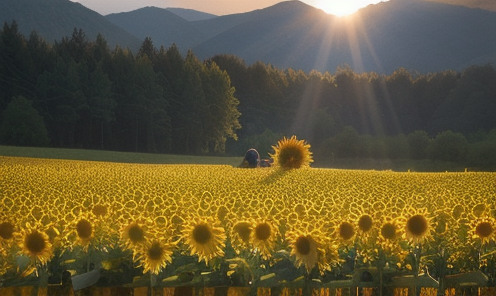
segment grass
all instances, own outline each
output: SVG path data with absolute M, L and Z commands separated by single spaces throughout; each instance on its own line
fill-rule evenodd
M 0 156 L 24 157 L 58 159 L 98 161 L 125 163 L 160 164 L 197 164 L 226 165 L 237 166 L 242 162 L 244 154 L 238 157 L 226 156 L 201 156 L 145 153 L 123 152 L 99 150 L 73 149 L 28 147 L 6 146 L 0 145 Z M 311 166 L 317 168 L 357 169 L 368 170 L 388 170 L 404 172 L 409 170 L 419 172 L 441 172 L 448 171 L 453 172 L 460 171 L 464 171 L 464 167 L 458 164 L 448 162 L 424 160 L 399 160 L 377 159 L 356 159 L 337 159 L 333 160 L 323 159 L 315 159 Z
M 122 152 L 98 150 L 72 149 L 49 148 L 5 146 L 0 146 L 0 156 L 25 157 L 38 158 L 61 159 L 75 160 L 98 161 L 125 163 L 160 164 L 200 164 L 225 165 L 238 166 L 241 162 L 244 156 L 236 157 L 204 156 L 175 155 L 170 154 L 135 153 L 131 152 Z

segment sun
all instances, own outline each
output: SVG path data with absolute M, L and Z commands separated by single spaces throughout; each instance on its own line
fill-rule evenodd
M 370 4 L 375 4 L 382 1 L 378 0 L 332 0 L 334 1 L 326 0 L 316 0 L 312 2 L 314 2 L 314 6 L 320 9 L 329 14 L 335 15 L 340 17 L 350 15 L 362 8 Z

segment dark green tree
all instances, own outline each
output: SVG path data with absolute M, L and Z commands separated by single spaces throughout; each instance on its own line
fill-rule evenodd
M 3 113 L 3 119 L 0 126 L 0 142 L 2 145 L 25 146 L 33 146 L 38 147 L 43 146 L 47 146 L 49 142 L 48 133 L 43 118 L 33 106 L 31 101 L 22 96 L 17 96 L 12 99 Z
M 435 160 L 439 160 L 457 162 L 464 162 L 466 158 L 469 146 L 469 144 L 465 137 L 460 133 L 456 133 L 450 130 L 439 133 L 432 143 L 432 149 L 431 158 Z
M 426 132 L 421 130 L 417 130 L 407 135 L 407 139 L 409 147 L 409 152 L 410 158 L 415 159 L 427 159 L 429 155 L 429 150 L 432 140 Z
M 226 71 L 222 71 L 213 61 L 205 66 L 201 77 L 204 95 L 208 112 L 207 123 L 205 131 L 209 147 L 209 151 L 219 153 L 225 153 L 225 144 L 228 137 L 237 140 L 237 136 L 236 131 L 241 128 L 239 121 L 240 113 L 238 109 L 239 101 L 234 95 L 235 89 L 231 85 L 230 79 Z

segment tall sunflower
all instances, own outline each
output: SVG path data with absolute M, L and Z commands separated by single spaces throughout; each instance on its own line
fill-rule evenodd
M 154 239 L 149 243 L 145 244 L 140 247 L 138 259 L 144 268 L 143 273 L 149 272 L 152 274 L 157 274 L 170 263 L 172 262 L 172 255 L 175 244 L 171 243 L 166 243 L 161 240 Z
M 334 237 L 340 241 L 342 245 L 348 245 L 353 242 L 354 237 L 355 238 L 357 231 L 355 226 L 353 223 L 346 221 L 342 221 L 336 228 L 334 232 Z
M 291 251 L 290 255 L 295 257 L 295 266 L 299 268 L 303 264 L 308 274 L 314 267 L 318 267 L 322 270 L 325 265 L 325 253 L 322 247 L 321 238 L 320 234 L 316 232 L 305 232 L 295 230 L 286 232 L 286 239 L 290 245 Z
M 234 224 L 231 230 L 231 243 L 236 252 L 239 254 L 241 250 L 250 248 L 251 244 L 251 238 L 254 226 L 253 225 L 253 221 L 244 220 L 238 222 Z
M 274 164 L 288 170 L 291 169 L 297 169 L 303 167 L 309 166 L 312 161 L 313 163 L 312 153 L 309 149 L 311 146 L 304 141 L 306 140 L 297 140 L 296 136 L 293 135 L 290 139 L 283 137 L 283 139 L 278 141 L 277 146 L 271 146 L 275 150 L 274 154 L 269 154 L 274 160 Z
M 20 248 L 20 253 L 30 258 L 31 262 L 30 267 L 28 267 L 29 273 L 25 271 L 23 275 L 27 275 L 36 270 L 36 265 L 46 265 L 49 260 L 53 257 L 53 249 L 48 236 L 44 231 L 27 223 L 26 222 L 26 227 L 22 229 L 19 233 L 16 233 L 18 244 Z
M 435 229 L 433 226 L 433 220 L 426 208 L 413 208 L 409 210 L 408 217 L 403 217 L 405 230 L 404 237 L 408 240 L 414 243 L 421 243 L 432 239 L 432 234 Z
M 132 250 L 135 257 L 138 253 L 138 249 L 147 243 L 149 239 L 148 226 L 145 222 L 140 219 L 134 219 L 124 224 L 123 225 L 121 231 L 121 245 L 123 249 L 128 250 Z
M 378 235 L 377 242 L 381 249 L 389 255 L 403 255 L 404 251 L 401 247 L 402 235 L 402 229 L 404 229 L 400 220 L 389 217 L 383 217 L 382 221 L 381 221 Z
M 259 252 L 263 259 L 267 259 L 271 257 L 271 254 L 275 246 L 276 237 L 277 231 L 276 233 L 276 228 L 272 221 L 266 219 L 262 219 L 257 221 L 254 226 L 253 230 L 251 234 L 251 239 L 254 249 Z
M 481 244 L 487 244 L 492 241 L 496 241 L 496 219 L 487 216 L 483 216 L 476 219 L 473 219 L 470 226 L 471 230 L 471 236 L 472 240 L 480 240 Z
M 208 261 L 216 257 L 220 257 L 224 255 L 225 242 L 226 236 L 224 228 L 220 226 L 210 218 L 202 218 L 198 217 L 193 219 L 189 219 L 184 226 L 181 233 L 181 236 L 183 240 L 190 249 L 192 255 L 198 255 L 198 261 L 206 260 L 205 261 L 208 265 Z
M 0 241 L 8 241 L 14 238 L 15 226 L 12 222 L 8 221 L 4 221 L 0 223 Z
M 68 246 L 71 248 L 78 245 L 83 247 L 86 252 L 95 235 L 95 227 L 92 218 L 88 215 L 80 215 L 79 217 L 73 220 L 67 225 L 65 233 L 66 233 L 65 237 L 67 241 Z

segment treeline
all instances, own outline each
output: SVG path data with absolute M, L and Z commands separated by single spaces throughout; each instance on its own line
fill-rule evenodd
M 377 158 L 394 159 L 438 159 L 483 169 L 496 169 L 496 119 L 496 70 L 493 65 L 472 66 L 461 72 L 447 71 L 420 75 L 400 68 L 389 76 L 373 73 L 356 73 L 348 67 L 337 68 L 336 73 L 303 72 L 291 69 L 282 70 L 261 62 L 248 66 L 240 58 L 229 55 L 218 55 L 201 63 L 190 50 L 184 58 L 176 46 L 157 49 L 150 38 L 145 39 L 138 53 L 117 47 L 110 51 L 104 38 L 99 36 L 93 41 L 87 40 L 82 30 L 75 30 L 71 37 L 49 44 L 33 32 L 27 39 L 17 31 L 17 24 L 4 24 L 0 34 L 0 144 L 34 146 L 68 147 L 129 151 L 192 154 L 223 153 L 240 156 L 249 148 L 257 148 L 264 157 L 282 136 L 294 135 L 311 143 L 316 160 Z
M 315 72 L 307 73 L 291 69 L 281 70 L 259 62 L 247 67 L 242 59 L 229 55 L 220 55 L 212 58 L 220 68 L 227 71 L 236 90 L 236 96 L 240 101 L 239 109 L 242 114 L 240 121 L 242 128 L 237 135 L 245 141 L 229 142 L 229 148 L 240 151 L 251 144 L 259 146 L 262 154 L 272 150 L 269 144 L 282 135 L 295 134 L 311 143 L 316 159 L 356 158 L 399 159 L 422 159 L 455 162 L 461 165 L 483 169 L 496 169 L 496 118 L 496 70 L 493 65 L 472 66 L 460 73 L 452 71 L 424 74 L 413 73 L 401 68 L 390 75 L 382 75 L 375 73 L 355 73 L 348 67 L 338 68 L 335 74 Z
M 226 72 L 221 70 L 214 62 L 200 62 L 191 51 L 183 58 L 176 47 L 155 49 L 150 38 L 145 39 L 138 53 L 134 55 L 128 50 L 117 47 L 111 52 L 103 36 L 98 36 L 95 41 L 88 41 L 83 31 L 75 29 L 73 35 L 53 44 L 49 44 L 34 32 L 27 39 L 17 31 L 17 25 L 14 21 L 11 25 L 5 23 L 0 33 L 0 143 L 6 145 L 44 146 L 76 148 L 106 149 L 124 151 L 198 154 L 209 153 L 224 153 L 226 138 L 236 138 L 236 130 L 240 128 L 238 120 L 240 114 L 237 108 L 239 102 L 234 96 L 234 89 Z

